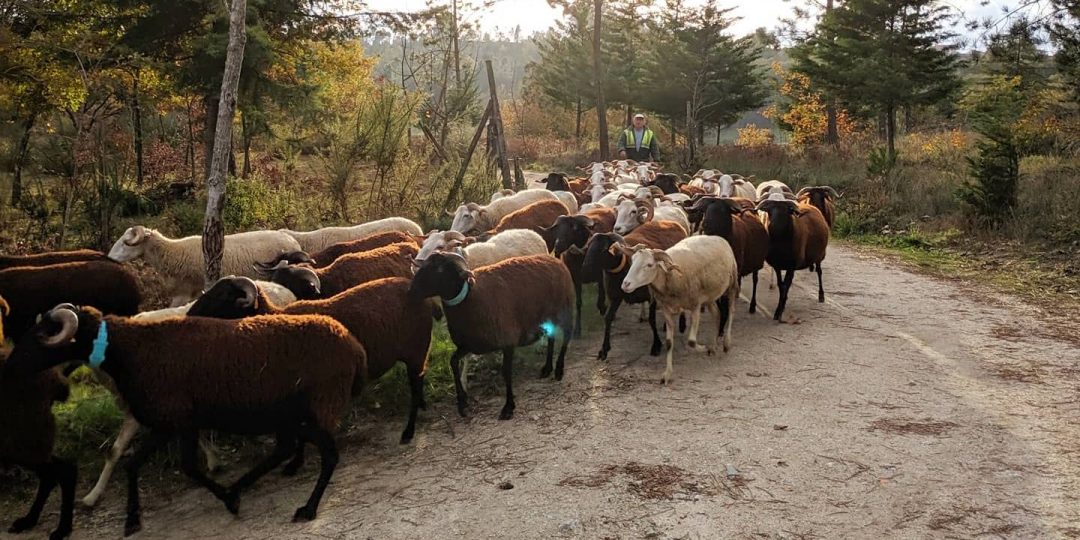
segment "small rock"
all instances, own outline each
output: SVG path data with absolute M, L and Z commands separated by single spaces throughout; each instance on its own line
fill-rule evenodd
M 740 473 L 734 465 L 730 464 L 726 464 L 726 474 L 728 478 L 734 478 L 740 475 Z
M 787 430 L 789 426 L 785 425 L 775 425 L 774 424 L 773 429 L 778 431 Z
M 502 490 L 510 490 L 514 488 L 514 486 L 511 482 L 507 481 L 502 481 L 504 482 L 499 483 L 497 487 Z
M 578 534 L 582 528 L 582 524 L 577 520 L 571 520 L 561 524 L 559 527 L 559 531 L 561 535 L 569 535 Z

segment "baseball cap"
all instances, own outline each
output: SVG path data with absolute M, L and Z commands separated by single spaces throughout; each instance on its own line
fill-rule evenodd
M 641 113 L 638 113 L 634 115 L 634 117 L 635 119 L 640 118 L 644 119 L 645 117 L 645 115 Z

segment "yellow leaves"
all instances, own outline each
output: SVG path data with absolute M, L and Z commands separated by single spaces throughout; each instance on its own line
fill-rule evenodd
M 312 65 L 304 66 L 304 70 L 309 79 L 321 89 L 321 95 L 326 106 L 333 111 L 344 113 L 358 109 L 364 101 L 375 89 L 372 73 L 376 62 L 374 58 L 365 55 L 360 41 L 351 41 L 335 45 L 324 42 L 310 42 L 308 48 Z
M 742 128 L 738 129 L 738 136 L 735 142 L 736 146 L 748 147 L 765 146 L 771 144 L 773 140 L 773 133 L 768 129 L 758 127 L 752 123 Z
M 811 81 L 807 75 L 785 69 L 779 62 L 773 62 L 772 69 L 780 80 L 778 91 L 785 99 L 786 105 L 783 109 L 775 104 L 768 107 L 763 113 L 767 118 L 781 122 L 789 127 L 792 132 L 791 144 L 798 146 L 823 143 L 827 128 L 827 108 L 820 95 L 812 89 Z M 844 109 L 837 109 L 837 130 L 842 141 L 854 133 L 857 127 L 854 121 Z
M 943 167 L 947 167 L 953 163 L 961 162 L 964 156 L 968 154 L 974 143 L 974 138 L 971 132 L 957 129 L 936 132 L 911 132 L 898 139 L 898 152 L 908 160 L 915 162 L 935 163 Z

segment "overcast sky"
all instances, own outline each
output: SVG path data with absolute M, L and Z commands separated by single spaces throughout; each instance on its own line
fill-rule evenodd
M 482 30 L 493 33 L 497 31 L 512 32 L 515 27 L 520 25 L 523 37 L 549 28 L 561 15 L 560 10 L 549 6 L 546 0 L 496 0 L 494 6 L 478 19 Z M 733 27 L 733 32 L 738 35 L 750 33 L 758 27 L 775 28 L 779 20 L 790 15 L 793 4 L 802 0 L 785 1 L 779 0 L 721 0 L 720 5 L 736 7 L 734 13 L 741 18 Z M 1000 17 L 1004 8 L 1015 5 L 1018 1 L 989 0 L 989 5 L 981 6 L 984 0 L 948 0 L 946 3 L 964 11 L 967 19 L 982 20 L 987 17 Z M 379 10 L 418 10 L 426 7 L 425 0 L 368 0 L 369 7 Z M 700 4 L 700 1 L 688 0 L 688 4 Z

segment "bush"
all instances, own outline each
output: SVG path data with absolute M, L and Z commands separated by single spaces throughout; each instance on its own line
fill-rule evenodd
M 247 179 L 231 177 L 227 182 L 225 204 L 222 217 L 229 232 L 236 232 L 260 229 L 275 229 L 288 227 L 297 222 L 297 208 L 294 195 L 289 191 L 282 189 L 272 189 L 259 175 L 253 174 Z

